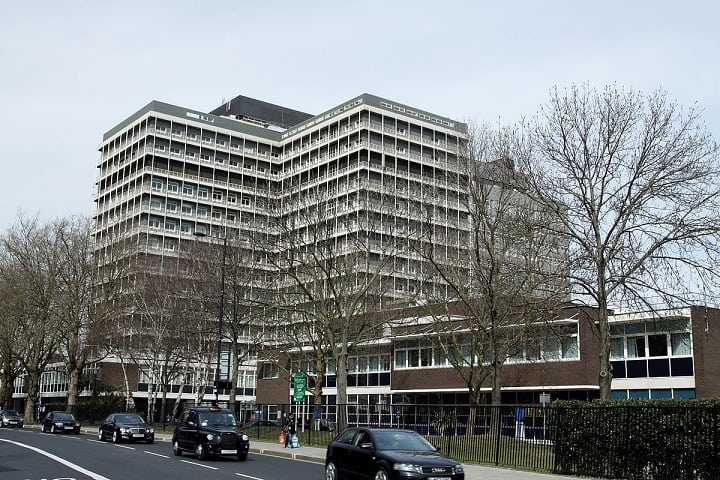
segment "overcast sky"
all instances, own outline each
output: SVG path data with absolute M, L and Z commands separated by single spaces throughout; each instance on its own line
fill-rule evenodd
M 698 105 L 713 136 L 720 140 L 720 2 L 691 0 L 517 1 L 268 0 L 204 1 L 0 1 L 0 161 L 2 165 L 0 197 L 0 233 L 14 223 L 20 211 L 46 219 L 92 213 L 98 147 L 105 132 L 153 99 L 205 112 L 240 94 L 310 113 L 319 113 L 362 93 L 370 93 L 462 121 L 511 123 L 535 113 L 553 87 L 587 83 L 598 88 L 611 83 L 648 93 L 661 88 L 682 106 Z

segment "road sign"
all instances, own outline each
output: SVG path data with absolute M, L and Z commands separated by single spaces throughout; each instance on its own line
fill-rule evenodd
M 305 393 L 307 385 L 307 377 L 305 373 L 301 372 L 293 373 L 293 383 L 294 387 L 293 392 L 293 400 L 296 402 L 303 402 L 305 399 Z

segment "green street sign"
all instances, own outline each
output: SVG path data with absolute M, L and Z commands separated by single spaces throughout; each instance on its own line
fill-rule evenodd
M 307 385 L 307 377 L 305 373 L 301 372 L 293 373 L 293 383 L 294 387 L 293 396 L 293 400 L 296 402 L 303 402 L 305 399 L 305 393 Z

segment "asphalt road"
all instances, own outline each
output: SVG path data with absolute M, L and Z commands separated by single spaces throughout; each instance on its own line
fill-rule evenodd
M 5 480 L 143 480 L 147 479 L 174 480 L 220 479 L 285 480 L 289 477 L 301 479 L 324 479 L 324 469 L 322 464 L 299 460 L 250 453 L 247 460 L 242 462 L 232 458 L 220 458 L 201 461 L 190 455 L 174 456 L 169 442 L 161 441 L 148 445 L 144 443 L 116 444 L 98 441 L 96 436 L 42 433 L 34 429 L 4 429 L 0 430 L 0 479 Z

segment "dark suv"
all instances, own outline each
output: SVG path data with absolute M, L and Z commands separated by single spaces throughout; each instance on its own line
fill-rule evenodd
M 212 455 L 231 455 L 236 456 L 238 460 L 245 461 L 249 450 L 249 437 L 238 429 L 236 418 L 230 410 L 213 406 L 211 407 L 192 407 L 184 410 L 174 431 L 172 439 L 173 453 L 178 456 L 185 452 L 193 452 L 201 461 Z

